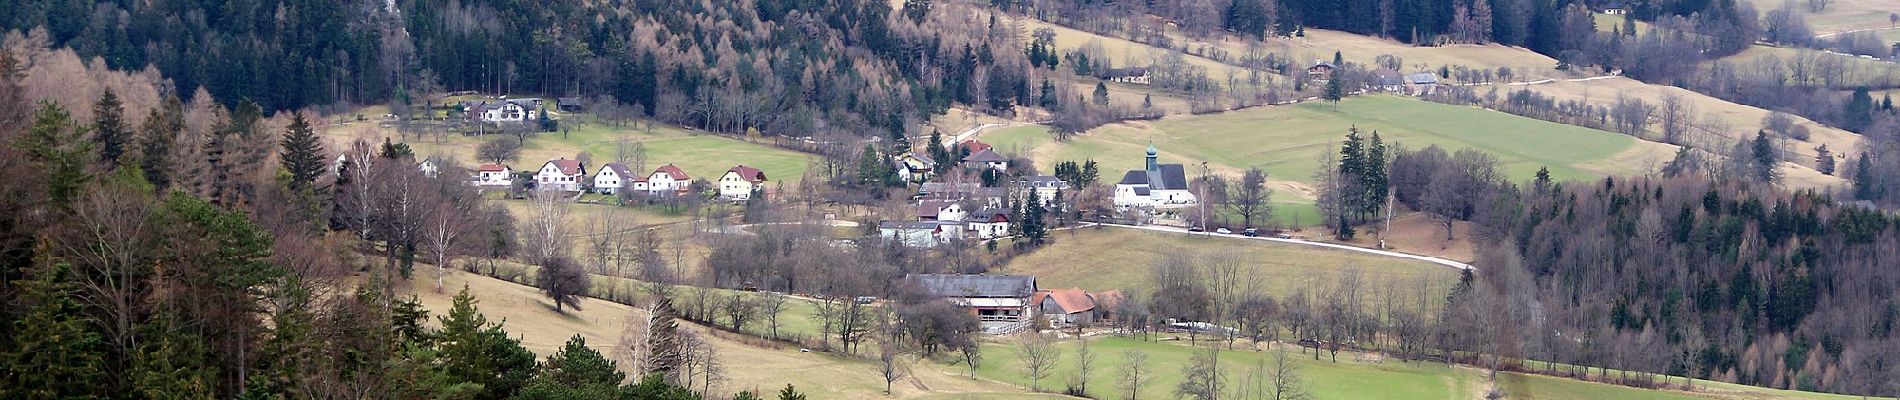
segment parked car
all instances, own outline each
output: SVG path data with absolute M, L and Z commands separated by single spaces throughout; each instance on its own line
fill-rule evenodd
M 1223 227 L 1219 228 L 1217 228 L 1215 232 L 1221 234 L 1231 234 L 1233 233 L 1230 229 Z
M 1256 228 L 1246 228 L 1243 232 L 1243 236 L 1254 237 L 1259 236 L 1260 231 Z
M 1189 232 L 1204 232 L 1204 228 L 1200 226 L 1193 226 L 1188 229 Z

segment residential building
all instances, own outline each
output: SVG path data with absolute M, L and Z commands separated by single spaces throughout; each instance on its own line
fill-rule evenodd
M 1008 159 L 995 152 L 991 149 L 986 148 L 982 150 L 973 152 L 962 160 L 965 168 L 973 170 L 980 168 L 990 168 L 1000 172 L 1008 169 L 1009 163 Z
M 1075 194 L 1070 190 L 1070 186 L 1067 182 L 1053 176 L 1039 175 L 1020 178 L 1016 182 L 1016 190 L 1014 194 L 1019 198 L 1026 199 L 1029 191 L 1034 190 L 1042 206 L 1049 207 L 1059 191 L 1065 196 L 1074 196 Z
M 976 205 L 983 207 L 1002 207 L 1005 199 L 1008 195 L 1008 189 L 997 187 L 983 187 L 977 183 L 926 182 L 919 186 L 918 197 L 924 199 L 971 201 Z
M 1048 324 L 1047 328 L 1060 328 L 1077 325 L 1088 325 L 1094 321 L 1094 314 L 1097 307 L 1093 298 L 1081 289 L 1077 288 L 1041 290 L 1032 295 L 1031 301 L 1037 308 L 1039 313 Z
M 1104 71 L 1099 78 L 1113 82 L 1148 85 L 1150 82 L 1151 75 L 1148 67 L 1131 67 L 1127 68 L 1111 68 Z
M 759 169 L 741 164 L 728 170 L 719 180 L 719 195 L 724 198 L 738 200 L 748 200 L 755 191 L 762 191 L 767 180 L 766 175 Z
M 1368 89 L 1376 91 L 1399 93 L 1405 92 L 1407 88 L 1404 76 L 1399 72 L 1395 70 L 1385 68 L 1381 68 L 1373 71 L 1372 81 L 1368 83 Z
M 646 179 L 646 191 L 650 194 L 686 194 L 690 188 L 690 177 L 682 170 L 670 162 L 655 169 Z
M 563 112 L 583 112 L 585 109 L 581 99 L 577 97 L 563 97 L 557 99 L 557 108 Z
M 894 162 L 894 166 L 900 178 L 906 181 L 921 181 L 933 175 L 938 163 L 926 154 L 914 151 L 898 156 Z
M 1183 165 L 1179 164 L 1158 164 L 1158 151 L 1151 143 L 1146 153 L 1146 167 L 1142 170 L 1129 170 L 1116 185 L 1114 193 L 1114 204 L 1119 208 L 1179 208 L 1197 205 L 1197 198 L 1190 190 Z
M 607 163 L 594 175 L 593 186 L 595 191 L 604 194 L 615 194 L 624 190 L 635 189 L 628 186 L 633 186 L 637 183 L 644 183 L 645 177 L 636 174 L 623 163 Z
M 487 163 L 477 166 L 474 184 L 478 186 L 511 186 L 513 182 L 513 177 L 514 173 L 510 167 L 504 164 L 494 163 Z
M 1406 75 L 1406 83 L 1411 94 L 1419 96 L 1429 95 L 1434 93 L 1439 83 L 1437 75 L 1430 73 L 1415 73 Z
M 541 190 L 551 190 L 578 191 L 582 189 L 583 181 L 587 175 L 583 164 L 578 160 L 563 159 L 547 161 L 535 175 L 536 187 Z
M 958 202 L 947 200 L 922 200 L 916 208 L 916 215 L 919 221 L 963 221 L 968 215 Z
M 907 280 L 914 282 L 933 296 L 942 298 L 974 314 L 987 333 L 1006 333 L 1022 329 L 1032 320 L 1033 310 L 1030 298 L 1037 290 L 1034 276 L 1018 275 L 915 274 L 905 276 Z
M 463 102 L 465 113 L 469 119 L 487 122 L 524 122 L 536 120 L 539 116 L 539 102 L 531 99 L 509 99 L 489 102 Z
M 965 226 L 964 221 L 942 221 L 931 220 L 927 221 L 884 221 L 879 223 L 879 235 L 882 239 L 896 241 L 904 246 L 922 248 L 935 246 L 949 241 L 962 239 Z
M 1323 61 L 1315 61 L 1314 65 L 1311 66 L 1306 69 L 1308 78 L 1315 81 L 1327 81 L 1331 79 L 1337 67 L 1337 66 L 1329 62 Z
M 965 226 L 971 236 L 980 240 L 988 240 L 1008 236 L 1010 229 L 1009 211 L 1001 208 L 984 208 L 971 213 L 967 219 Z

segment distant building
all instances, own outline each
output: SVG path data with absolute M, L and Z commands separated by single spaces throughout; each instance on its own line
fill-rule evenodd
M 666 194 L 686 194 L 689 190 L 690 178 L 683 170 L 671 163 L 656 168 L 645 180 L 647 193 L 655 195 Z
M 759 169 L 741 164 L 728 170 L 719 180 L 719 195 L 724 198 L 736 200 L 749 200 L 753 192 L 763 190 L 767 179 L 765 173 Z
M 1034 276 L 1013 275 L 914 274 L 904 278 L 916 283 L 933 296 L 942 298 L 974 314 L 987 333 L 1007 333 L 1026 328 L 1033 315 L 1032 305 L 1030 298 L 1037 290 Z
M 584 165 L 579 160 L 559 159 L 547 161 L 535 176 L 538 190 L 552 190 L 575 191 L 581 190 L 582 182 L 586 175 Z
M 644 178 L 633 171 L 624 164 L 620 163 L 607 163 L 595 175 L 593 185 L 596 192 L 607 194 L 616 194 L 623 190 L 634 189 L 635 183 L 644 183 Z
M 937 165 L 937 161 L 932 159 L 929 155 L 918 152 L 911 152 L 895 157 L 894 166 L 900 178 L 906 181 L 920 181 L 932 176 Z
M 1146 85 L 1150 83 L 1151 75 L 1148 67 L 1130 67 L 1128 68 L 1113 68 L 1104 70 L 1099 78 L 1107 81 L 1123 83 Z
M 1151 144 L 1146 153 L 1146 169 L 1128 171 L 1116 185 L 1114 195 L 1114 204 L 1119 208 L 1176 208 L 1197 205 L 1197 197 L 1191 193 L 1185 174 L 1185 170 L 1182 164 L 1158 164 L 1158 150 Z
M 1008 169 L 1009 163 L 1008 159 L 995 152 L 991 149 L 985 149 L 973 152 L 962 160 L 966 169 L 990 168 L 1000 172 Z
M 950 200 L 961 201 L 966 200 L 971 201 L 981 207 L 1002 207 L 1008 193 L 1008 189 L 997 187 L 983 187 L 977 183 L 926 182 L 919 186 L 918 197 L 924 199 Z
M 1053 176 L 1039 175 L 1020 178 L 1016 182 L 1017 191 L 1016 196 L 1026 199 L 1030 190 L 1034 190 L 1042 206 L 1047 207 L 1053 202 L 1058 192 L 1062 192 L 1066 196 L 1072 196 L 1076 194 L 1069 191 L 1070 186 L 1067 182 Z
M 971 140 L 966 140 L 958 144 L 957 146 L 967 149 L 968 152 L 973 153 L 984 150 L 994 148 L 990 145 L 973 139 Z
M 921 221 L 963 221 L 967 214 L 960 204 L 954 201 L 946 200 L 922 200 L 916 208 L 916 218 Z
M 1406 91 L 1407 87 L 1406 82 L 1402 74 L 1395 70 L 1384 68 L 1373 70 L 1372 82 L 1368 83 L 1369 89 L 1382 92 L 1401 93 Z
M 1414 73 L 1406 76 L 1406 81 L 1409 91 L 1414 95 L 1422 96 L 1434 93 L 1439 83 L 1437 75 L 1430 73 Z
M 1613 2 L 1605 5 L 1602 11 L 1604 14 L 1613 15 L 1624 15 L 1629 13 L 1629 8 L 1624 4 L 1620 2 Z
M 1337 66 L 1329 62 L 1321 61 L 1316 61 L 1315 64 L 1307 68 L 1307 74 L 1309 79 L 1316 81 L 1327 81 L 1331 79 L 1337 67 Z
M 971 236 L 980 240 L 994 239 L 1008 235 L 1010 229 L 1009 210 L 997 208 L 985 208 L 974 212 L 970 213 L 965 226 Z
M 509 99 L 490 102 L 467 102 L 463 104 L 466 115 L 469 119 L 487 122 L 524 122 L 536 120 L 539 116 L 539 101 L 528 99 Z
M 505 164 L 493 163 L 488 164 L 482 164 L 477 167 L 474 179 L 474 184 L 478 186 L 511 186 L 513 182 L 513 172 L 511 168 Z
M 584 106 L 581 99 L 577 97 L 563 97 L 558 99 L 557 100 L 557 108 L 563 112 L 581 112 L 585 110 Z
M 942 243 L 962 239 L 965 226 L 964 221 L 944 221 L 929 220 L 925 221 L 884 221 L 879 223 L 879 232 L 880 238 L 895 241 L 905 246 L 919 248 L 932 247 Z

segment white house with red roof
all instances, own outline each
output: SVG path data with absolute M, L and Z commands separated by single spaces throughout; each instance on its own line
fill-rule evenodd
M 684 194 L 689 190 L 690 178 L 684 171 L 672 163 L 668 163 L 655 169 L 646 179 L 646 190 L 651 194 Z
M 486 163 L 478 166 L 474 178 L 474 184 L 477 186 L 508 186 L 512 185 L 513 177 L 514 173 L 510 167 L 504 164 L 496 163 Z
M 607 163 L 597 172 L 593 179 L 593 186 L 595 191 L 604 194 L 615 194 L 623 190 L 645 190 L 645 177 L 632 172 L 624 163 Z
M 720 197 L 737 200 L 748 200 L 752 193 L 763 189 L 767 179 L 766 175 L 759 169 L 741 164 L 730 169 L 720 178 L 718 184 Z
M 538 189 L 549 190 L 580 191 L 587 176 L 583 163 L 578 160 L 563 159 L 546 161 L 535 176 Z

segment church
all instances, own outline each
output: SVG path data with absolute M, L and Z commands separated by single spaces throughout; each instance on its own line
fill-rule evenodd
M 1158 164 L 1158 151 L 1151 143 L 1146 152 L 1145 170 L 1129 170 L 1116 185 L 1114 195 L 1114 203 L 1117 208 L 1177 208 L 1197 205 L 1197 199 L 1188 186 L 1183 164 Z

